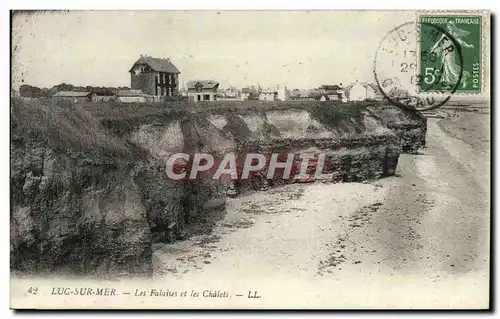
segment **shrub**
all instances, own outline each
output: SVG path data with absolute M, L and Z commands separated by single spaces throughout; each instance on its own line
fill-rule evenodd
M 121 157 L 128 156 L 129 152 L 124 143 L 107 133 L 98 120 L 87 111 L 76 105 L 68 104 L 63 101 L 58 104 L 48 99 L 41 99 L 29 101 L 24 101 L 20 99 L 13 99 L 11 106 L 11 115 L 12 137 L 14 142 L 20 142 L 30 145 L 41 144 L 54 150 L 65 151 L 69 150 L 74 152 L 95 153 L 116 157 Z

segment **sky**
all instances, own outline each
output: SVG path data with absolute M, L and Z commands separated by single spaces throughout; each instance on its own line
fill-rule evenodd
M 415 19 L 415 13 L 410 11 L 335 11 L 105 11 L 88 11 L 18 13 L 13 16 L 12 27 L 12 76 L 14 89 L 23 83 L 43 87 L 50 87 L 64 82 L 75 85 L 110 86 L 130 86 L 129 69 L 141 54 L 170 59 L 181 72 L 180 85 L 190 80 L 211 79 L 218 81 L 221 87 L 232 85 L 240 87 L 259 84 L 264 88 L 278 85 L 292 88 L 312 88 L 324 84 L 346 84 L 356 81 L 373 81 L 373 60 L 379 43 L 388 32 L 396 26 Z

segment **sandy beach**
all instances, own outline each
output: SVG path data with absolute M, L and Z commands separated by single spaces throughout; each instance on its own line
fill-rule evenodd
M 295 278 L 299 283 L 318 280 L 339 284 L 361 278 L 368 282 L 375 283 L 394 278 L 401 284 L 417 281 L 444 285 L 471 282 L 480 291 L 487 294 L 489 259 L 489 150 L 483 146 L 490 144 L 487 130 L 478 130 L 476 123 L 490 120 L 487 114 L 464 114 L 459 121 L 451 116 L 444 120 L 432 118 L 428 121 L 427 147 L 417 155 L 401 155 L 396 176 L 368 183 L 341 183 L 293 184 L 228 200 L 225 213 L 220 216 L 212 232 L 172 244 L 154 244 L 155 281 L 175 279 L 192 282 L 214 278 L 230 281 L 237 278 Z M 463 132 L 469 132 L 472 137 L 464 139 Z M 479 139 L 488 143 L 473 143 Z M 452 135 L 458 131 L 463 135 Z

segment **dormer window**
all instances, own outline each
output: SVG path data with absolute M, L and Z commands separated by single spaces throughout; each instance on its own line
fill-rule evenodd
M 202 92 L 202 86 L 199 82 L 195 87 L 196 87 L 196 92 Z

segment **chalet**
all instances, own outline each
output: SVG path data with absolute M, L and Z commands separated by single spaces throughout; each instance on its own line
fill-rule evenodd
M 232 87 L 233 88 L 228 88 L 224 90 L 224 97 L 229 98 L 235 99 L 238 98 L 239 94 L 239 92 L 236 88 Z
M 179 76 L 180 72 L 174 64 L 169 59 L 155 58 L 145 55 L 141 55 L 139 59 L 134 63 L 129 71 L 131 75 L 131 89 L 140 90 L 147 95 L 159 97 L 166 97 L 177 96 L 179 91 Z
M 242 88 L 241 91 L 240 96 L 240 100 L 248 100 L 251 93 L 251 90 L 249 88 L 245 87 L 246 88 Z
M 187 83 L 187 87 L 188 93 L 187 93 L 189 100 L 197 102 L 200 101 L 214 101 L 217 99 L 216 96 L 219 85 L 219 83 L 215 81 L 209 80 L 202 80 L 198 81 L 191 81 Z
M 266 91 L 261 91 L 259 96 L 259 100 L 266 101 L 273 101 L 277 100 L 278 94 L 278 92 L 274 90 L 264 90 Z
M 87 101 L 91 101 L 91 96 L 92 96 L 91 92 L 85 92 L 65 91 L 61 91 L 53 95 L 53 98 L 68 100 L 74 102 L 74 103 Z

